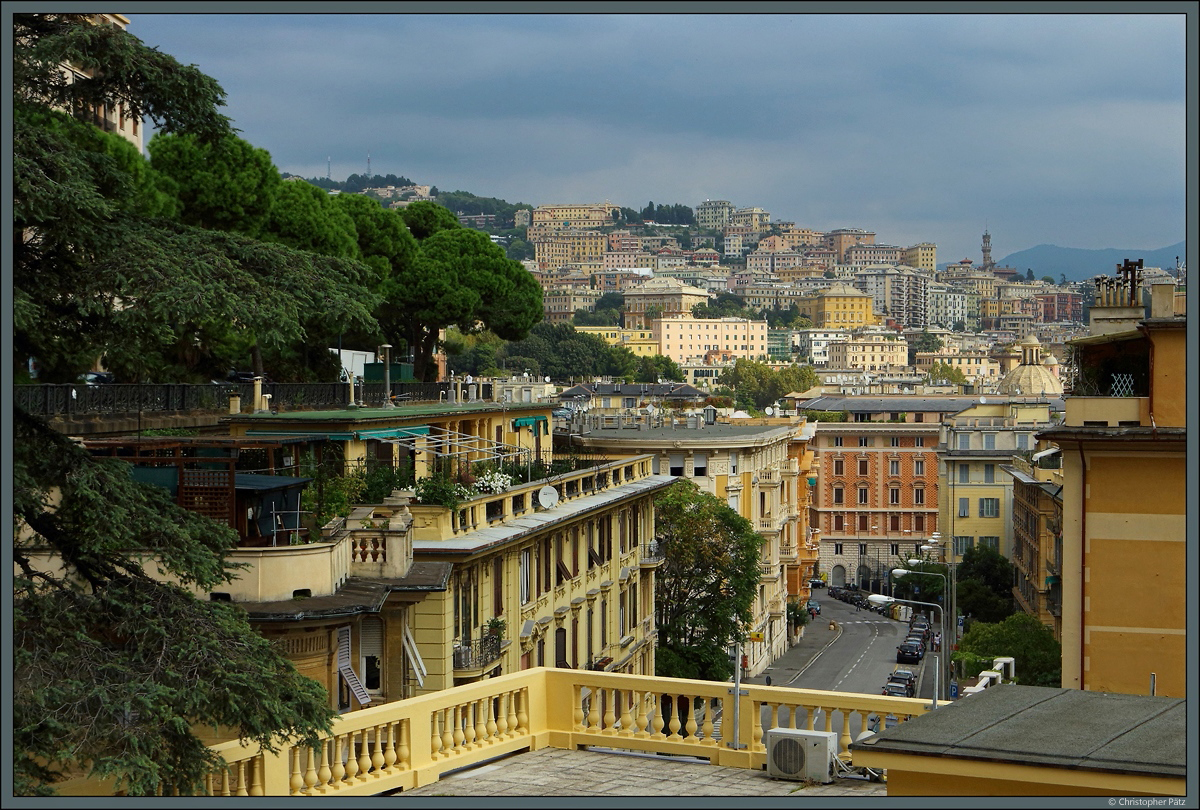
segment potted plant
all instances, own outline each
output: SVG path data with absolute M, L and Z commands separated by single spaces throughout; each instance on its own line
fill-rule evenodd
M 498 617 L 492 617 L 486 622 L 485 627 L 487 634 L 503 639 L 504 632 L 506 628 L 506 622 L 502 619 Z

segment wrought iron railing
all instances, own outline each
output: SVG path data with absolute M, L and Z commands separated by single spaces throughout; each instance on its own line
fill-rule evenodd
M 14 386 L 14 405 L 25 412 L 48 417 L 105 414 L 131 414 L 147 412 L 228 412 L 230 394 L 239 394 L 243 407 L 253 407 L 253 383 L 168 384 L 117 384 L 96 385 L 76 384 L 23 384 Z M 270 397 L 270 408 L 290 410 L 344 407 L 350 404 L 349 386 L 344 383 L 263 383 L 261 393 Z M 391 387 L 393 402 L 453 402 L 454 387 L 448 383 L 392 382 Z M 385 386 L 382 382 L 356 385 L 354 402 L 369 407 L 382 405 L 385 400 Z M 492 383 L 476 383 L 476 401 L 491 401 Z M 460 385 L 462 400 L 469 401 L 467 390 Z
M 501 637 L 497 635 L 485 635 L 478 639 L 461 641 L 453 649 L 454 669 L 482 669 L 490 663 L 499 659 L 501 654 Z

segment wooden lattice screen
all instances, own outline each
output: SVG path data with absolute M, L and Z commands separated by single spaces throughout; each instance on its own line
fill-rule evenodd
M 235 508 L 235 472 L 231 467 L 225 470 L 199 469 L 181 469 L 178 489 L 177 502 L 179 506 L 225 524 L 236 529 Z

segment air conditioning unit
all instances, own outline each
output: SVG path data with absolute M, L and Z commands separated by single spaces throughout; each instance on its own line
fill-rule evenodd
M 809 780 L 824 783 L 833 782 L 833 761 L 837 751 L 837 733 L 831 732 L 784 728 L 774 728 L 767 731 L 765 737 L 767 773 L 769 777 L 797 781 Z

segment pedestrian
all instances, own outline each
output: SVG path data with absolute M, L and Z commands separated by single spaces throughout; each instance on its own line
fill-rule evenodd
M 935 652 L 940 651 L 941 636 L 940 632 L 936 632 L 934 638 L 934 643 L 933 647 Z
M 860 612 L 861 610 L 861 602 L 856 602 L 856 612 Z

